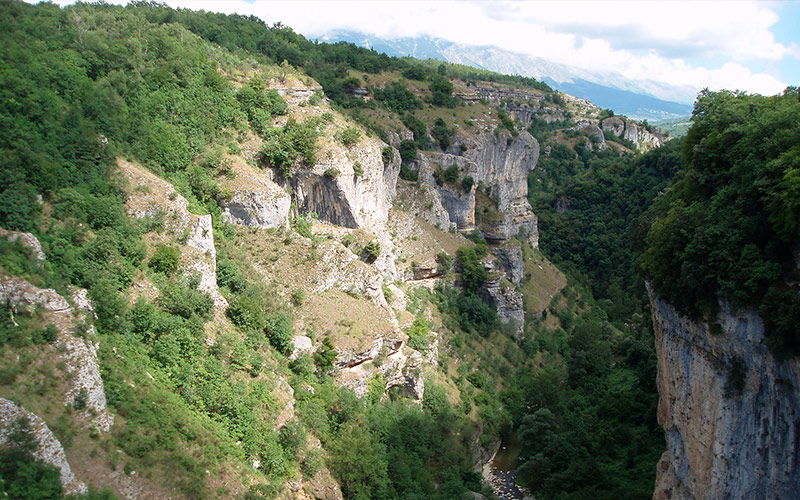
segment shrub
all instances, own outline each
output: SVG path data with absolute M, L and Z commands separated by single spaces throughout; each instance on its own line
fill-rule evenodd
M 449 166 L 448 168 L 443 171 L 442 176 L 443 181 L 449 184 L 454 184 L 458 181 L 459 171 L 458 165 L 454 163 Z
M 294 230 L 300 235 L 307 238 L 312 238 L 313 236 L 311 231 L 313 223 L 317 218 L 317 214 L 312 212 L 307 216 L 300 214 L 293 218 L 291 224 Z
M 335 134 L 336 139 L 344 145 L 349 147 L 359 142 L 361 136 L 361 132 L 355 127 L 349 127 Z
M 439 252 L 436 256 L 437 268 L 438 272 L 444 275 L 448 275 L 450 272 L 454 261 L 453 257 L 445 252 Z
M 335 180 L 341 172 L 338 169 L 334 168 L 329 168 L 324 171 L 323 175 L 327 178 L 331 180 Z
M 354 176 L 357 177 L 362 177 L 364 173 L 364 170 L 360 162 L 356 161 L 353 165 Z
M 419 174 L 418 170 L 414 170 L 403 164 L 400 169 L 399 176 L 401 179 L 413 182 L 417 182 Z
M 180 259 L 180 252 L 178 248 L 161 244 L 159 244 L 156 248 L 152 257 L 148 265 L 156 272 L 159 272 L 169 276 L 175 273 Z
M 251 287 L 231 301 L 227 313 L 233 324 L 242 329 L 254 331 L 262 331 L 266 325 L 267 319 L 263 306 L 265 299 L 262 292 L 256 288 Z
M 447 127 L 445 122 L 441 118 L 437 118 L 431 131 L 431 135 L 438 143 L 441 150 L 447 150 L 451 143 L 451 131 Z
M 474 179 L 470 176 L 466 176 L 462 179 L 461 186 L 463 191 L 466 192 L 470 192 L 474 183 Z
M 412 140 L 405 140 L 400 143 L 399 147 L 399 151 L 401 158 L 403 162 L 411 162 L 416 160 L 417 154 L 417 143 Z
M 300 289 L 294 289 L 291 294 L 292 300 L 293 303 L 298 307 L 302 305 L 305 299 L 305 294 L 304 290 Z
M 88 392 L 86 388 L 81 388 L 78 393 L 75 397 L 73 403 L 73 407 L 77 410 L 81 410 L 85 409 L 88 401 Z
M 173 282 L 169 284 L 163 289 L 158 301 L 161 307 L 166 311 L 172 314 L 188 319 L 193 316 L 197 316 L 205 320 L 209 320 L 213 315 L 214 311 L 214 302 L 210 295 L 195 289 L 192 289 L 182 283 Z
M 292 321 L 290 316 L 285 313 L 275 313 L 266 318 L 265 330 L 270 342 L 277 350 L 283 354 L 287 354 L 291 351 L 292 329 Z
M 320 374 L 326 374 L 330 371 L 337 356 L 337 352 L 330 337 L 327 336 L 323 338 L 322 345 L 314 354 L 314 359 L 317 369 Z
M 33 334 L 33 343 L 45 343 L 52 344 L 56 340 L 58 335 L 58 331 L 55 325 L 49 322 L 44 329 L 36 330 Z
M 393 161 L 394 157 L 394 152 L 392 146 L 387 146 L 382 149 L 382 160 L 385 168 Z
M 316 163 L 317 139 L 317 132 L 311 123 L 299 124 L 291 117 L 284 127 L 274 127 L 267 132 L 265 141 L 261 150 L 261 160 L 269 166 L 277 169 L 282 176 L 287 177 L 291 175 L 291 170 L 296 162 L 300 161 L 305 165 L 310 166 Z
M 381 249 L 379 243 L 374 240 L 364 246 L 361 253 L 365 261 L 369 263 L 373 263 L 377 259 L 380 254 Z
M 279 442 L 287 458 L 293 459 L 301 451 L 305 448 L 306 440 L 306 433 L 305 429 L 299 421 L 295 420 L 290 420 L 279 430 Z

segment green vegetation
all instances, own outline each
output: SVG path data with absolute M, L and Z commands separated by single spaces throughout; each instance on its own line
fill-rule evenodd
M 233 155 L 256 135 L 263 144 L 253 163 L 272 168 L 285 178 L 316 161 L 320 131 L 335 120 L 332 113 L 278 127 L 275 117 L 288 114 L 288 104 L 266 84 L 271 76 L 286 81 L 301 69 L 320 82 L 335 108 L 360 124 L 341 129 L 334 138 L 349 148 L 368 136 L 406 127 L 413 137 L 400 142 L 401 178 L 415 182 L 417 151 L 461 144 L 460 123 L 473 134 L 488 115 L 485 102 L 466 105 L 453 96 L 453 79 L 509 84 L 543 93 L 545 101 L 563 107 L 563 97 L 541 82 L 432 61 L 391 58 L 354 45 L 312 43 L 281 24 L 270 27 L 253 18 L 172 9 L 156 4 L 55 6 L 0 3 L 0 117 L 1 123 L 0 227 L 35 232 L 48 258 L 40 265 L 23 245 L 0 240 L 0 269 L 66 294 L 69 286 L 86 287 L 95 305 L 102 374 L 110 407 L 120 418 L 97 451 L 117 466 L 153 477 L 170 470 L 170 486 L 190 499 L 234 496 L 208 477 L 246 477 L 242 498 L 275 498 L 288 480 L 330 469 L 347 498 L 461 498 L 482 487 L 470 459 L 473 449 L 516 431 L 522 443 L 518 478 L 539 498 L 650 498 L 663 436 L 656 423 L 655 364 L 645 293 L 634 255 L 659 294 L 693 316 L 713 313 L 717 297 L 761 308 L 773 348 L 794 354 L 800 349 L 796 329 L 800 312 L 789 252 L 798 232 L 798 109 L 796 88 L 774 98 L 708 92 L 700 95 L 689 135 L 641 157 L 588 152 L 560 131 L 570 123 L 534 120 L 528 129 L 552 150 L 529 176 L 530 200 L 540 220 L 542 253 L 568 273 L 569 286 L 540 303 L 541 318 L 528 317 L 521 338 L 512 338 L 486 296 L 487 281 L 508 292 L 514 285 L 486 268 L 490 248 L 478 230 L 467 237 L 476 244 L 435 256 L 446 285 L 407 291 L 409 347 L 428 352 L 435 330 L 446 347 L 439 350 L 440 369 L 430 371 L 421 407 L 375 372 L 362 399 L 331 381 L 338 354 L 330 332 L 298 318 L 317 298 L 304 283 L 280 284 L 259 279 L 259 269 L 278 260 L 275 252 L 251 262 L 243 241 L 247 230 L 224 224 L 218 202 L 228 196 L 219 183 L 232 175 Z M 214 299 L 199 288 L 200 275 L 181 275 L 181 254 L 161 212 L 135 222 L 124 214 L 125 194 L 147 186 L 122 186 L 113 174 L 116 157 L 135 159 L 176 186 L 194 212 L 211 214 L 217 255 L 217 284 L 230 307 L 214 323 Z M 0 488 L 12 498 L 57 498 L 62 494 L 52 469 L 31 459 L 24 429 L 0 450 Z M 2 307 L 0 317 L 2 355 L 58 348 L 58 329 L 34 313 Z M 477 182 L 452 162 L 435 170 L 438 183 L 469 193 Z M 483 229 L 500 215 L 486 185 L 476 187 L 476 223 Z M 315 216 L 293 208 L 292 231 L 311 240 L 309 259 L 323 239 L 311 233 Z M 341 240 L 370 263 L 382 254 L 379 242 L 348 234 Z M 296 323 L 317 344 L 314 352 L 288 359 Z M 276 387 L 286 380 L 294 388 L 296 418 L 274 427 L 286 404 Z M 23 361 L 0 369 L 0 383 L 10 388 L 28 369 Z M 729 374 L 731 393 L 742 390 L 742 367 L 734 363 Z M 517 133 L 515 122 L 500 110 L 497 134 Z M 141 281 L 152 284 L 155 300 L 128 289 Z M 88 393 L 78 392 L 67 411 L 86 410 Z M 291 245 L 294 233 L 279 229 L 277 247 Z M 383 149 L 384 166 L 395 160 L 392 148 Z M 86 498 L 110 498 L 110 492 L 90 492 Z M 518 289 L 533 288 L 529 272 Z M 322 441 L 324 451 L 311 447 L 312 436 Z M 353 162 L 354 176 L 364 176 L 363 166 Z M 331 168 L 323 175 L 334 180 L 342 173 Z M 323 102 L 316 93 L 306 105 Z
M 265 133 L 265 140 L 261 150 L 261 157 L 264 164 L 277 169 L 280 174 L 285 177 L 291 177 L 292 169 L 299 163 L 311 167 L 316 161 L 316 152 L 318 148 L 316 141 L 318 135 L 315 125 L 310 122 L 299 124 L 291 117 L 284 127 L 272 127 Z
M 770 347 L 779 355 L 800 355 L 800 341 L 794 321 L 800 316 L 800 304 L 796 292 L 786 288 L 785 282 L 796 281 L 792 253 L 800 224 L 800 164 L 799 133 L 795 125 L 800 115 L 797 88 L 788 88 L 783 95 L 768 97 L 728 92 L 702 92 L 696 102 L 691 128 L 684 139 L 682 157 L 685 168 L 669 192 L 657 200 L 642 222 L 640 243 L 643 253 L 639 262 L 659 295 L 690 316 L 714 319 L 720 298 L 725 298 L 736 308 L 746 305 L 756 306 L 763 312 Z
M 358 128 L 354 127 L 349 127 L 341 131 L 336 134 L 336 139 L 346 146 L 351 146 L 357 143 L 361 139 L 361 134 Z

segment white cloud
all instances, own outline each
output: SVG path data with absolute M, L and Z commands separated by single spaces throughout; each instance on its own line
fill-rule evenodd
M 498 46 L 507 50 L 524 53 L 587 70 L 616 72 L 632 79 L 660 81 L 669 84 L 697 88 L 737 88 L 753 92 L 774 94 L 787 86 L 774 75 L 753 73 L 746 65 L 754 61 L 778 61 L 787 57 L 800 57 L 797 44 L 787 46 L 777 42 L 769 29 L 779 18 L 770 4 L 751 1 L 720 2 L 716 1 L 675 2 L 657 1 L 484 2 L 360 1 L 258 1 L 252 4 L 241 0 L 166 0 L 172 6 L 258 16 L 269 24 L 279 21 L 308 36 L 317 36 L 333 29 L 356 30 L 388 38 L 409 37 L 425 34 L 464 44 Z

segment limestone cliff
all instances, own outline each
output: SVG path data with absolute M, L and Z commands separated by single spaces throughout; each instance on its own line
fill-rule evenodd
M 506 133 L 483 133 L 462 156 L 445 153 L 420 152 L 417 163 L 420 181 L 438 187 L 444 208 L 448 211 L 451 220 L 461 231 L 474 229 L 477 217 L 475 212 L 477 189 L 481 189 L 481 183 L 488 192 L 487 196 L 496 204 L 497 218 L 486 223 L 482 230 L 487 239 L 505 241 L 518 234 L 536 247 L 538 243 L 538 232 L 537 219 L 527 199 L 527 175 L 535 166 L 539 156 L 539 145 L 536 139 L 526 132 L 522 132 L 516 138 Z M 451 186 L 437 182 L 436 174 L 452 165 L 457 165 L 460 179 L 470 176 L 476 184 L 468 191 L 464 191 L 461 186 Z
M 796 498 L 800 487 L 800 360 L 777 360 L 765 345 L 763 321 L 754 310 L 744 309 L 734 312 L 724 303 L 716 321 L 722 328 L 692 321 L 681 315 L 669 304 L 656 297 L 650 290 L 655 332 L 655 341 L 658 360 L 659 422 L 666 432 L 667 449 L 658 465 L 654 499 L 729 499 L 744 498 L 781 499 Z
M 394 197 L 396 180 L 399 169 L 399 157 L 396 153 L 389 165 L 384 165 L 382 157 L 383 142 L 373 138 L 364 138 L 357 144 L 349 148 L 332 148 L 327 151 L 331 154 L 320 160 L 311 168 L 299 168 L 289 181 L 296 206 L 302 211 L 308 213 L 316 213 L 321 220 L 332 224 L 352 228 L 365 228 L 378 229 L 385 223 Z
M 626 120 L 617 116 L 604 119 L 600 125 L 604 132 L 609 132 L 619 138 L 632 141 L 640 151 L 648 151 L 661 145 L 669 138 L 666 134 L 657 132 L 650 132 L 643 124 L 639 124 L 631 120 Z

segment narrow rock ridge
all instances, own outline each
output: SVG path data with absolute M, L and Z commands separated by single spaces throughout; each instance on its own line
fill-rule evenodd
M 765 345 L 763 322 L 755 310 L 745 308 L 735 312 L 723 301 L 717 320 L 723 332 L 713 335 L 707 324 L 695 322 L 681 315 L 669 304 L 661 300 L 649 289 L 655 332 L 655 343 L 658 360 L 659 422 L 666 432 L 667 448 L 658 465 L 654 499 L 719 500 L 736 498 L 795 499 L 800 488 L 800 360 L 777 360 Z
M 33 413 L 7 399 L 0 398 L 0 446 L 8 441 L 9 435 L 14 424 L 20 417 L 27 417 L 31 430 L 39 444 L 32 455 L 37 459 L 54 466 L 59 469 L 60 482 L 66 494 L 84 494 L 88 492 L 86 485 L 77 479 L 70 466 L 63 448 L 60 442 L 41 418 Z
M 643 151 L 648 151 L 662 145 L 668 138 L 667 134 L 657 133 L 652 133 L 646 129 L 644 125 L 638 124 L 631 120 L 625 120 L 617 116 L 604 119 L 600 125 L 603 132 L 609 132 L 620 138 L 629 140 L 636 144 L 637 148 Z
M 72 375 L 67 384 L 68 388 L 64 395 L 64 405 L 72 405 L 79 393 L 84 389 L 87 395 L 86 408 L 82 414 L 89 426 L 93 425 L 100 431 L 109 433 L 115 417 L 108 411 L 103 382 L 100 373 L 97 356 L 98 343 L 77 336 L 72 333 L 76 325 L 85 321 L 85 314 L 93 314 L 90 307 L 86 313 L 76 312 L 62 296 L 52 289 L 40 289 L 21 279 L 0 274 L 0 302 L 7 304 L 18 311 L 31 312 L 37 307 L 41 307 L 45 312 L 45 320 L 55 325 L 59 333 L 57 340 L 65 349 L 57 354 L 65 363 L 66 367 Z M 85 291 L 79 291 L 74 294 L 79 300 L 85 295 Z M 86 335 L 90 336 L 95 332 L 90 325 Z
M 133 188 L 126 202 L 126 213 L 137 218 L 153 218 L 161 215 L 164 219 L 165 230 L 180 241 L 185 240 L 184 248 L 193 249 L 189 252 L 184 251 L 184 273 L 188 275 L 196 273 L 200 275 L 198 290 L 208 293 L 213 299 L 216 312 L 222 313 L 229 304 L 219 291 L 216 278 L 216 256 L 211 215 L 196 215 L 189 212 L 187 200 L 176 191 L 174 186 L 141 167 L 118 158 L 118 164 L 122 173 Z

